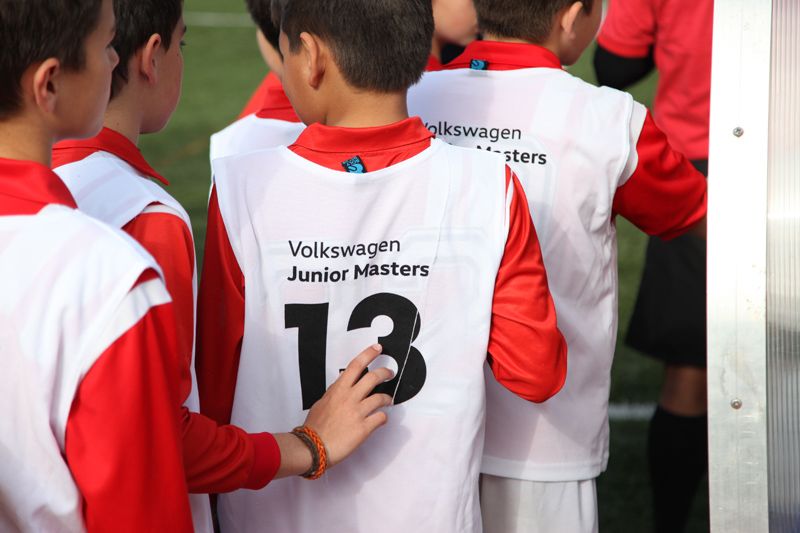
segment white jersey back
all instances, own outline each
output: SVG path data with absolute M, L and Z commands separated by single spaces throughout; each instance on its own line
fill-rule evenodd
M 288 146 L 296 140 L 305 127 L 305 124 L 266 118 L 260 118 L 254 113 L 235 122 L 223 130 L 213 135 L 210 142 L 210 155 L 211 161 L 220 158 L 281 146 Z
M 0 404 L 0 531 L 83 531 L 81 497 L 64 460 L 66 423 L 80 383 L 101 355 L 153 307 L 170 301 L 161 280 L 145 283 L 131 291 L 144 271 L 158 268 L 150 257 L 129 238 L 71 209 L 51 205 L 34 216 L 0 216 Z
M 487 373 L 487 437 L 482 471 L 493 475 L 541 481 L 563 481 L 595 478 L 606 467 L 608 454 L 608 406 L 610 371 L 617 333 L 617 244 L 612 208 L 616 190 L 632 175 L 638 161 L 635 148 L 646 114 L 644 107 L 635 103 L 630 95 L 611 89 L 594 87 L 557 68 L 535 68 L 511 71 L 481 71 L 466 69 L 427 73 L 409 95 L 410 112 L 420 115 L 430 130 L 452 144 L 503 153 L 525 189 L 538 235 L 561 330 L 569 346 L 568 376 L 564 389 L 554 398 L 540 405 L 530 404 L 508 392 Z
M 190 217 L 178 201 L 157 184 L 120 158 L 110 153 L 99 151 L 79 161 L 58 167 L 54 171 L 62 180 L 70 191 L 81 211 L 120 230 L 138 216 L 144 213 L 162 212 L 181 218 L 191 233 L 192 229 Z M 195 530 L 200 533 L 212 533 L 213 525 L 208 496 L 191 493 L 190 500 Z M 190 368 L 192 379 L 192 389 L 185 406 L 192 412 L 200 412 L 199 400 L 193 354 Z M 196 310 L 197 288 L 196 266 L 192 275 Z
M 241 491 L 220 498 L 220 516 L 224 531 L 294 532 L 298 533 L 375 531 L 394 533 L 480 532 L 481 526 L 477 487 L 483 439 L 485 390 L 483 372 L 489 336 L 494 285 L 508 233 L 508 205 L 504 159 L 495 155 L 452 147 L 434 139 L 430 148 L 401 164 L 366 174 L 349 174 L 320 167 L 284 148 L 216 160 L 213 165 L 221 213 L 235 254 L 246 280 L 246 320 L 232 421 L 249 431 L 285 431 L 302 424 L 309 408 L 320 397 L 354 355 L 377 340 L 387 353 L 378 362 L 395 368 L 398 376 L 380 389 L 394 396 L 396 405 L 389 409 L 389 422 L 355 454 L 314 483 L 298 478 L 277 481 L 258 492 Z

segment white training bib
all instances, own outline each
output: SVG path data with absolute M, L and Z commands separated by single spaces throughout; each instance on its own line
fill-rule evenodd
M 72 404 L 81 382 L 101 355 L 153 307 L 170 301 L 160 279 L 142 285 L 147 294 L 132 288 L 145 270 L 158 268 L 150 257 L 129 238 L 71 209 L 51 205 L 35 216 L 0 216 L 0 405 L 0 503 L 0 531 L 84 531 L 81 497 L 64 460 L 66 428 Z
M 210 157 L 212 162 L 216 159 L 281 146 L 287 146 L 293 143 L 305 128 L 305 124 L 274 119 L 260 118 L 254 113 L 235 122 L 223 130 L 213 135 L 210 142 Z
M 190 217 L 180 203 L 155 182 L 140 173 L 128 163 L 113 154 L 100 151 L 82 160 L 59 167 L 54 170 L 69 189 L 81 211 L 114 227 L 121 229 L 141 214 L 151 212 L 160 212 L 179 217 L 192 233 L 192 227 Z M 208 495 L 190 494 L 190 500 L 195 531 L 199 533 L 213 533 L 213 526 Z M 185 405 L 192 412 L 200 412 L 193 350 L 191 367 L 192 389 Z M 197 291 L 197 267 L 193 269 L 194 308 L 196 311 Z
M 481 524 L 477 489 L 484 420 L 484 368 L 489 335 L 494 285 L 507 238 L 510 197 L 506 190 L 504 161 L 497 156 L 455 148 L 434 139 L 430 148 L 405 162 L 367 174 L 348 174 L 316 165 L 283 148 L 216 160 L 213 165 L 220 209 L 234 251 L 246 281 L 246 319 L 232 421 L 249 431 L 288 431 L 304 422 L 307 411 L 359 351 L 378 341 L 385 348 L 379 364 L 395 368 L 397 376 L 379 389 L 393 396 L 396 404 L 388 409 L 389 421 L 359 451 L 314 483 L 300 478 L 276 480 L 261 491 L 242 491 L 220 497 L 220 519 L 224 531 L 327 533 L 373 532 L 400 533 L 480 532 Z
M 409 93 L 409 111 L 421 116 L 429 130 L 455 145 L 502 153 L 523 184 L 538 234 L 561 329 L 569 347 L 568 375 L 563 391 L 542 405 L 528 403 L 506 390 L 487 372 L 487 432 L 482 472 L 499 476 L 540 481 L 569 481 L 595 478 L 605 469 L 608 457 L 608 407 L 610 371 L 617 333 L 617 244 L 612 208 L 616 190 L 630 178 L 638 162 L 635 148 L 647 111 L 629 95 L 612 89 L 594 87 L 557 68 L 535 68 L 509 71 L 482 71 L 463 69 L 429 73 Z

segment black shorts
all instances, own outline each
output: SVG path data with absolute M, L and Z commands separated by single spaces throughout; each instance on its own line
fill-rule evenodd
M 706 367 L 706 241 L 691 235 L 686 235 L 668 242 L 654 237 L 649 240 L 644 271 L 635 307 L 626 340 L 629 346 L 668 364 Z M 702 162 L 695 162 L 695 166 L 703 170 Z

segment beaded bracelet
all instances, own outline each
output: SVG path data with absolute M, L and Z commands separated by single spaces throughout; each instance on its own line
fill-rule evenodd
M 317 433 L 308 426 L 301 426 L 292 430 L 292 434 L 299 438 L 310 450 L 312 457 L 312 467 L 305 473 L 301 476 L 312 481 L 320 478 L 324 474 L 328 467 L 327 454 L 324 444 Z

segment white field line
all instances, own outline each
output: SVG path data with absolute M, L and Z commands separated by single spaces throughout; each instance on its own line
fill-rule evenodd
M 635 404 L 627 403 L 615 404 L 613 403 L 609 405 L 609 420 L 622 422 L 627 421 L 648 421 L 652 416 L 656 408 L 656 404 Z
M 202 12 L 190 12 L 184 12 L 184 20 L 189 28 L 194 27 L 225 28 L 255 28 L 253 21 L 247 13 Z

